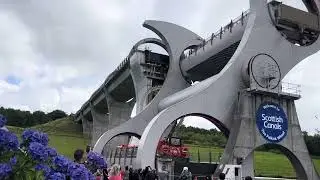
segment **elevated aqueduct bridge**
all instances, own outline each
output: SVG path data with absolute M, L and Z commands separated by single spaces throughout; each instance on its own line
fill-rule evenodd
M 175 127 L 174 120 L 190 115 L 195 115 L 203 117 L 214 123 L 228 138 L 221 162 L 215 173 L 220 173 L 225 164 L 237 164 L 240 158 L 244 175 L 253 175 L 253 150 L 265 144 L 273 144 L 285 154 L 291 162 L 296 171 L 298 179 L 319 179 L 305 145 L 296 112 L 294 101 L 301 97 L 297 94 L 282 91 L 284 84 L 280 81 L 293 67 L 304 59 L 318 51 L 320 47 L 319 32 L 319 14 L 320 2 L 316 0 L 303 0 L 309 12 L 302 11 L 275 1 L 268 2 L 264 0 L 250 0 L 250 9 L 206 39 L 180 26 L 167 22 L 147 20 L 142 25 L 157 34 L 159 38 L 147 38 L 140 41 L 135 44 L 126 58 L 94 93 L 75 115 L 76 121 L 83 124 L 83 133 L 89 137 L 94 145 L 94 151 L 101 152 L 109 148 L 106 144 L 113 138 L 120 135 L 134 136 L 140 139 L 134 167 L 155 166 L 155 158 L 157 143 L 167 130 Z M 159 54 L 146 50 L 139 50 L 138 46 L 150 43 L 158 45 L 167 51 L 168 55 Z M 136 103 L 136 116 L 131 118 L 130 115 Z M 128 139 L 120 138 L 118 143 L 128 143 Z M 192 85 L 195 80 L 199 82 Z

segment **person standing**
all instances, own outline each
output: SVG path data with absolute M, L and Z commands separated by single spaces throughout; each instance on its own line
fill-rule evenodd
M 122 178 L 120 172 L 120 166 L 116 164 L 114 164 L 111 168 L 109 175 L 109 180 L 122 180 Z
M 120 174 L 122 179 L 124 179 L 125 173 L 125 172 L 121 166 L 120 169 Z
M 151 171 L 149 168 L 149 172 L 146 174 L 145 179 L 146 180 L 154 180 L 158 179 L 158 177 L 156 173 L 156 171 L 151 169 Z
M 108 176 L 108 170 L 109 169 L 105 168 L 102 170 L 103 174 L 103 180 L 108 180 L 109 179 Z
M 219 176 L 219 180 L 225 180 L 225 174 L 224 173 L 220 173 Z
M 188 169 L 188 167 L 184 167 L 182 172 L 181 173 L 180 177 L 178 178 L 181 180 L 192 180 L 192 174 Z
M 128 166 L 125 166 L 125 169 L 123 179 L 125 180 L 129 180 L 129 170 Z
M 158 172 L 159 178 L 159 180 L 168 180 L 169 178 L 169 172 L 167 170 L 165 165 L 163 165 L 161 169 L 161 172 Z
M 77 149 L 74 153 L 74 162 L 81 164 L 85 163 L 84 162 L 84 156 L 83 158 L 84 154 L 84 151 L 81 149 Z

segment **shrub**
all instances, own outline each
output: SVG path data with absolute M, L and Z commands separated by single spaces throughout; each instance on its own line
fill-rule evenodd
M 90 153 L 88 156 L 88 163 L 84 165 L 76 163 L 63 156 L 59 155 L 54 148 L 48 146 L 49 139 L 47 134 L 37 131 L 29 129 L 25 130 L 22 134 L 21 143 L 19 142 L 18 138 L 15 134 L 3 129 L 0 129 L 0 178 L 6 180 L 35 179 L 58 180 L 62 180 L 69 179 L 74 180 L 78 179 L 85 180 L 93 180 L 95 179 L 93 175 L 98 169 L 106 168 L 106 163 L 103 157 L 96 153 Z M 0 115 L 0 128 L 4 126 L 7 121 L 4 116 Z

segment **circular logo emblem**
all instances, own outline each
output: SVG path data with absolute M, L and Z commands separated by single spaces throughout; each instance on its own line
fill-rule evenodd
M 257 126 L 262 136 L 268 141 L 274 143 L 280 142 L 282 140 L 286 137 L 288 128 L 288 123 L 286 115 L 282 107 L 277 104 L 269 102 L 265 102 L 260 105 L 258 110 L 256 114 L 256 120 Z

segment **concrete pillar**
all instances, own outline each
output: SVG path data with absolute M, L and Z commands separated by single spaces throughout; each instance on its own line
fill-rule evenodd
M 124 102 L 120 102 L 116 100 L 109 95 L 106 96 L 107 100 L 109 113 L 108 116 L 108 125 L 104 132 L 108 130 L 112 129 L 116 127 L 130 119 L 130 116 L 134 105 L 134 101 L 132 101 L 128 103 Z M 128 144 L 128 137 L 124 136 L 120 137 L 116 137 L 106 144 L 104 148 L 104 154 L 109 155 L 109 152 L 115 150 L 116 146 L 122 144 Z
M 83 134 L 85 138 L 89 138 L 90 136 L 90 132 L 89 125 L 87 119 L 82 116 L 81 118 L 83 130 Z
M 295 106 L 294 101 L 289 101 L 288 104 L 288 116 L 290 115 L 291 122 L 290 127 L 289 125 L 291 131 L 289 135 L 290 135 L 290 139 L 291 141 L 287 146 L 290 151 L 287 156 L 292 163 L 296 171 L 298 179 L 302 179 L 306 177 L 304 177 L 304 173 L 306 173 L 309 180 L 310 179 L 319 179 L 319 177 L 316 171 L 313 163 L 306 146 L 301 129 L 298 118 Z
M 116 101 L 115 99 L 110 96 L 107 96 L 108 107 L 109 111 L 109 128 L 107 129 L 111 129 L 125 122 L 130 119 L 131 114 L 134 104 L 134 102 L 133 101 L 129 102 L 130 103 Z
M 147 102 L 148 91 L 152 86 L 152 80 L 147 78 L 144 74 L 144 68 L 140 65 L 145 62 L 145 53 L 136 51 L 130 60 L 130 74 L 131 74 L 134 85 L 136 97 L 136 112 L 137 114 L 142 111 L 147 104 L 146 100 Z
M 87 121 L 89 120 L 82 115 L 81 120 L 82 118 L 83 133 L 84 137 L 90 140 L 91 140 L 92 136 L 92 132 L 93 122 L 91 121 Z
M 103 114 L 104 113 L 99 112 L 94 108 L 96 107 L 91 107 L 91 114 L 93 118 L 93 126 L 92 130 L 93 130 L 92 134 L 92 138 L 91 143 L 94 145 L 98 139 L 99 139 L 102 134 L 108 130 L 108 127 L 109 117 L 107 113 Z
M 243 161 L 242 165 L 242 169 L 243 177 L 249 176 L 254 177 L 254 152 L 250 153 Z

